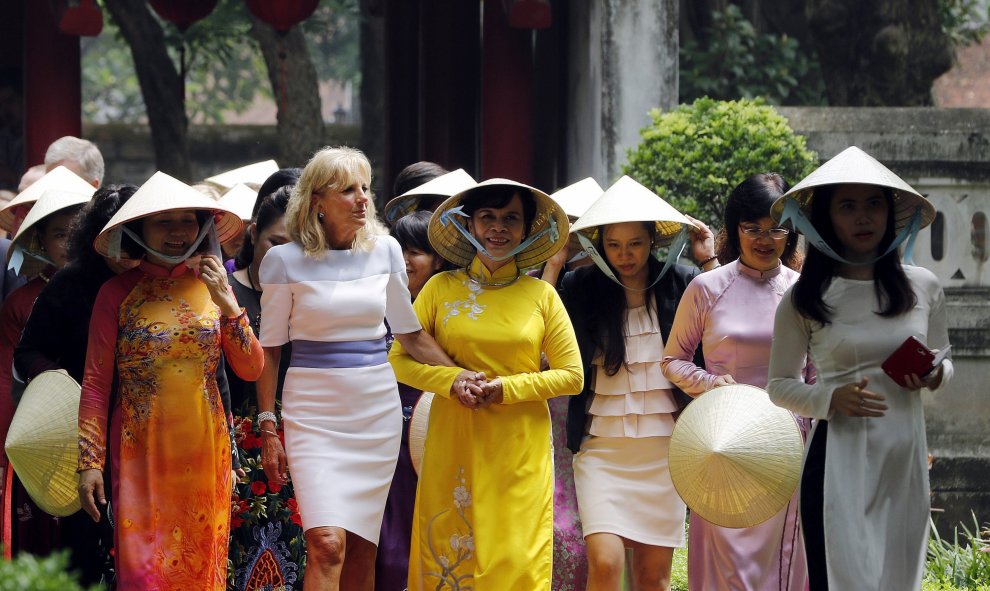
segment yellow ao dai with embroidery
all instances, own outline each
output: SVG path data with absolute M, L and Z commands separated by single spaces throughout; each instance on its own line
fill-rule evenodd
M 462 271 L 444 272 L 430 279 L 417 298 L 414 305 L 421 324 L 460 367 L 430 367 L 416 362 L 396 343 L 389 354 L 399 382 L 437 394 L 432 406 L 415 510 L 409 572 L 409 591 L 433 589 L 488 591 L 528 591 L 550 589 L 552 558 L 553 471 L 550 418 L 546 398 L 580 392 L 583 380 L 580 354 L 569 318 L 555 290 L 545 282 L 520 274 L 513 262 L 491 274 L 475 258 L 469 272 L 490 286 L 485 287 Z M 449 395 L 450 387 L 462 368 L 485 373 L 488 379 L 502 378 L 503 402 L 478 410 L 467 409 Z M 541 372 L 541 352 L 545 353 L 551 369 Z

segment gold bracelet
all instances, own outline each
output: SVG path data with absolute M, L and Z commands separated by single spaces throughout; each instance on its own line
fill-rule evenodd
M 263 429 L 260 430 L 261 433 L 270 435 L 278 437 L 278 433 L 269 430 Z

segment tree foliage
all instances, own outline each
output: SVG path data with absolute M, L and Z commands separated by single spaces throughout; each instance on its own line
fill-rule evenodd
M 164 32 L 167 49 L 177 71 L 186 63 L 185 89 L 187 114 L 190 121 L 198 123 L 223 124 L 225 114 L 244 112 L 258 97 L 273 98 L 272 87 L 263 82 L 266 78 L 265 62 L 257 42 L 251 34 L 251 20 L 243 0 L 221 0 L 210 15 L 194 24 L 184 33 L 156 16 Z M 96 122 L 147 122 L 146 109 L 137 80 L 131 51 L 112 18 L 106 18 L 103 34 L 95 38 L 84 38 L 82 43 L 83 115 L 86 120 Z M 302 26 L 313 63 L 321 80 L 335 80 L 360 83 L 360 60 L 357 36 L 359 27 L 357 0 L 323 0 L 315 13 Z
M 985 35 L 990 31 L 990 7 L 985 0 L 939 0 L 939 15 L 942 29 L 952 40 L 956 46 L 965 46 L 980 42 Z
M 762 97 L 771 103 L 811 105 L 824 103 L 824 88 L 815 53 L 802 47 L 797 40 L 784 34 L 766 33 L 759 32 L 736 5 L 730 4 L 722 11 L 713 12 L 711 26 L 702 31 L 701 39 L 688 41 L 680 48 L 680 102 L 689 102 L 705 96 L 721 100 Z
M 764 172 L 777 172 L 793 184 L 811 172 L 817 164 L 817 156 L 806 148 L 804 137 L 795 134 L 784 118 L 762 100 L 717 101 L 709 98 L 703 98 L 667 113 L 654 109 L 651 113 L 653 123 L 641 131 L 642 142 L 629 152 L 624 172 L 654 191 L 680 211 L 698 218 L 710 225 L 720 227 L 725 198 L 735 186 L 753 174 Z

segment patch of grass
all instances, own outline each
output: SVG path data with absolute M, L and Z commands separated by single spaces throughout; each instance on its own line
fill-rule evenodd
M 931 521 L 931 535 L 928 546 L 928 556 L 923 591 L 952 591 L 961 590 L 990 591 L 990 529 L 981 526 L 974 512 L 972 529 L 963 524 L 955 528 L 952 542 L 942 539 Z

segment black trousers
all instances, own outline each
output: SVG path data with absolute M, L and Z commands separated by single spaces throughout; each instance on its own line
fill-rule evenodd
M 828 585 L 823 516 L 824 480 L 827 433 L 828 422 L 823 420 L 818 424 L 810 445 L 801 480 L 800 505 L 810 587 L 810 591 L 828 591 Z

